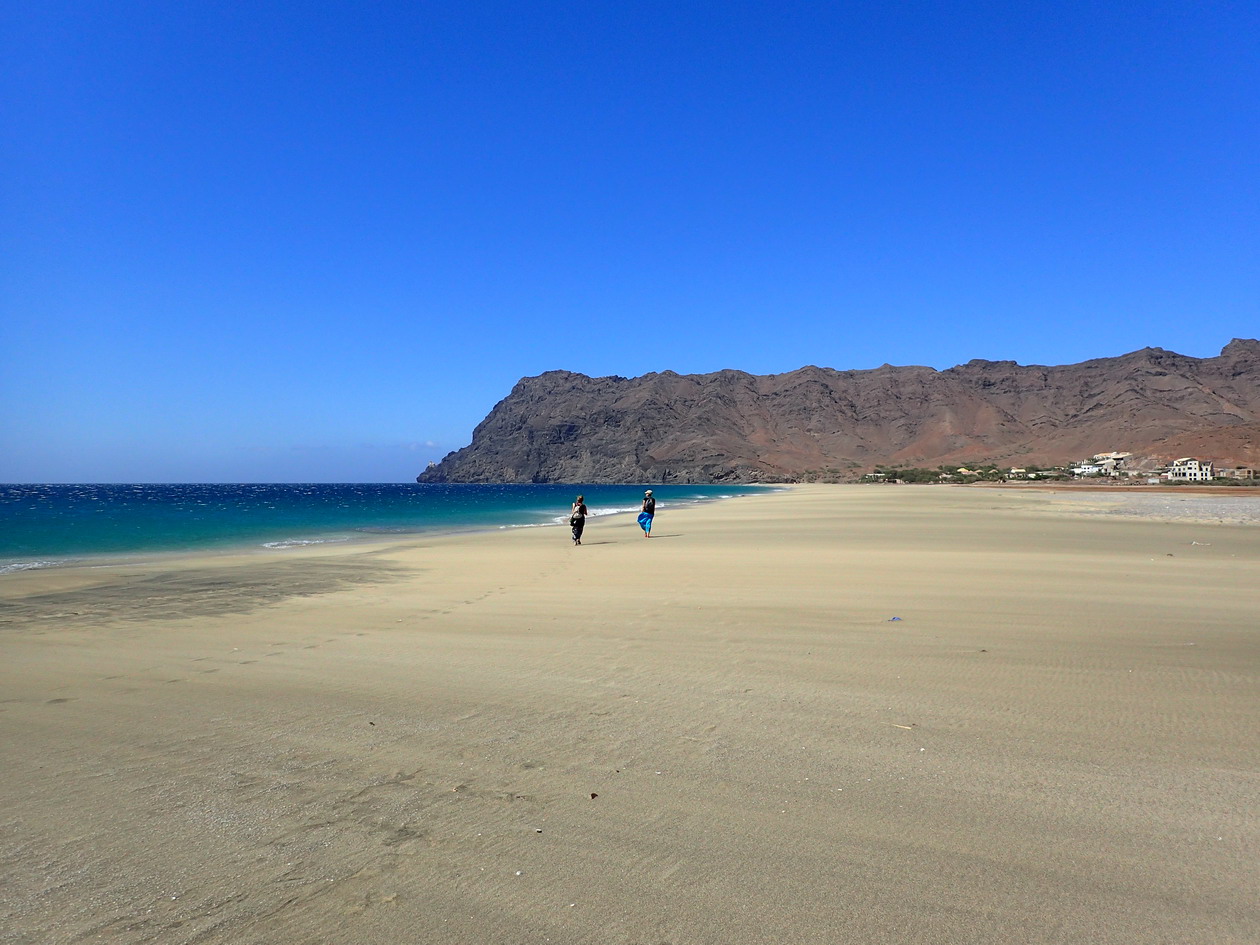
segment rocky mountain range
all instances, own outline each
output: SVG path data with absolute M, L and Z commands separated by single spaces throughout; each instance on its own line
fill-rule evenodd
M 916 365 L 842 371 L 811 366 L 783 374 L 757 376 L 734 370 L 685 376 L 668 371 L 635 378 L 600 378 L 558 370 L 522 379 L 474 430 L 471 444 L 432 465 L 417 478 L 422 482 L 773 482 L 815 477 L 822 471 L 855 476 L 878 465 L 936 466 L 943 463 L 1064 464 L 1107 451 L 1124 451 L 1154 460 L 1193 455 L 1231 465 L 1260 464 L 1260 340 L 1234 339 L 1214 358 L 1195 358 L 1156 348 L 1064 366 L 1020 365 L 1012 361 L 975 360 L 943 371 Z

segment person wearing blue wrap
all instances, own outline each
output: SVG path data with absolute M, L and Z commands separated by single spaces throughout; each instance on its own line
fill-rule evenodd
M 653 522 L 655 510 L 655 501 L 652 490 L 646 490 L 641 512 L 638 518 L 638 522 L 644 533 L 645 538 L 651 538 L 651 529 Z

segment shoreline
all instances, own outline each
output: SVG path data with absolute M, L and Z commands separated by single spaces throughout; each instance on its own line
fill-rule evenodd
M 423 527 L 374 530 L 371 526 L 352 530 L 352 534 L 318 537 L 319 533 L 274 541 L 235 540 L 188 546 L 138 550 L 0 557 L 0 587 L 15 575 L 36 571 L 160 566 L 165 561 L 175 566 L 190 559 L 297 553 L 324 548 L 353 550 L 419 541 L 432 536 L 483 533 L 561 526 L 566 516 L 557 514 L 553 522 L 459 525 L 446 524 Z M 1042 492 L 1067 496 L 1094 493 L 1119 497 L 1165 495 L 1200 496 L 1219 499 L 1260 499 L 1260 487 L 1128 484 L 1013 482 L 1009 483 L 939 484 L 900 484 L 901 489 L 977 489 L 1011 493 Z M 708 503 L 810 487 L 883 488 L 882 484 L 858 483 L 775 483 L 754 485 L 758 492 L 709 497 L 689 502 L 670 501 L 675 510 Z M 604 511 L 593 510 L 589 517 L 596 520 L 634 513 L 630 507 Z
M 18 941 L 252 945 L 306 941 L 337 945 L 691 942 L 695 945 L 759 945 L 770 936 L 811 945 L 845 942 L 1144 945 L 1183 940 L 1249 945 L 1260 930 L 1257 712 L 1260 708 L 1260 629 L 1256 625 L 1260 530 L 1245 526 L 1074 516 L 1060 496 L 958 488 L 909 490 L 812 485 L 662 512 L 648 541 L 629 515 L 599 518 L 575 548 L 562 529 L 526 528 L 429 537 L 370 549 L 320 548 L 259 568 L 256 558 L 192 559 L 180 567 L 106 572 L 33 571 L 24 593 L 0 582 L 0 788 L 7 799 L 0 834 L 0 922 Z
M 106 553 L 56 560 L 50 565 L 0 572 L 0 605 L 29 596 L 141 580 L 152 580 L 163 575 L 202 573 L 230 574 L 245 570 L 272 574 L 301 569 L 313 563 L 323 567 L 380 557 L 411 556 L 424 550 L 475 538 L 556 529 L 567 535 L 567 524 L 559 522 L 486 526 L 438 526 L 413 532 L 364 533 L 342 541 L 321 541 L 275 548 L 255 544 L 118 554 Z M 1260 496 L 1207 495 L 1176 487 L 1158 492 L 1115 492 L 1105 488 L 1071 487 L 1058 491 L 1044 484 L 1013 488 L 956 484 L 904 484 L 897 491 L 909 497 L 949 492 L 988 491 L 1014 499 L 1021 493 L 1045 494 L 1047 500 L 1018 505 L 1018 513 L 1036 518 L 1044 515 L 1079 520 L 1122 519 L 1153 524 L 1209 525 L 1249 528 L 1260 525 Z M 778 494 L 848 492 L 858 504 L 869 489 L 871 498 L 885 497 L 884 489 L 866 484 L 780 484 L 758 492 L 661 507 L 671 517 L 685 511 L 726 504 L 732 499 L 767 498 Z M 593 524 L 634 524 L 634 510 L 617 510 L 589 516 L 587 540 L 598 533 Z M 1143 498 L 1161 500 L 1180 492 L 1190 505 L 1176 514 L 1143 502 Z M 1246 512 L 1229 517 L 1207 514 L 1232 499 L 1241 499 Z M 303 581 L 301 594 L 314 593 Z M 1050 497 L 1067 501 L 1055 504 Z
M 0 557 L 0 587 L 11 576 L 32 571 L 139 566 L 156 566 L 166 561 L 174 565 L 189 559 L 290 553 L 322 548 L 367 549 L 385 544 L 403 544 L 436 536 L 554 527 L 565 524 L 568 515 L 557 512 L 551 519 L 542 521 L 462 524 L 452 523 L 381 528 L 365 526 L 334 530 L 326 534 L 315 530 L 292 538 L 264 541 L 249 539 L 229 539 L 129 551 L 82 552 L 70 554 L 37 554 Z M 737 498 L 752 493 L 706 496 L 689 499 L 671 498 L 668 506 L 678 509 Z M 628 506 L 605 509 L 592 508 L 588 518 L 600 519 L 633 513 L 635 508 Z M 768 493 L 775 491 L 775 486 L 758 487 Z

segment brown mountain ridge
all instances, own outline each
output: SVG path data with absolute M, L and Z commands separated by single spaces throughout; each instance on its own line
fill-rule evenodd
M 1216 357 L 1199 359 L 1156 348 L 1064 366 L 1020 365 L 1015 362 L 975 360 L 942 371 L 915 365 L 843 371 L 811 366 L 783 374 L 757 376 L 734 370 L 685 376 L 669 371 L 634 378 L 589 376 L 556 370 L 520 380 L 476 428 L 469 446 L 451 453 L 417 477 L 420 482 L 584 482 L 687 483 L 792 481 L 824 468 L 859 474 L 881 464 L 932 466 L 944 463 L 1063 464 L 1114 449 L 1160 460 L 1190 454 L 1232 465 L 1255 465 L 1260 459 L 1260 340 L 1235 338 Z

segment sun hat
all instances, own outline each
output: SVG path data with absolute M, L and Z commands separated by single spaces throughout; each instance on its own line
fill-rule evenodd
M 646 490 L 645 495 L 650 495 L 652 494 L 652 490 L 648 489 L 650 490 Z

